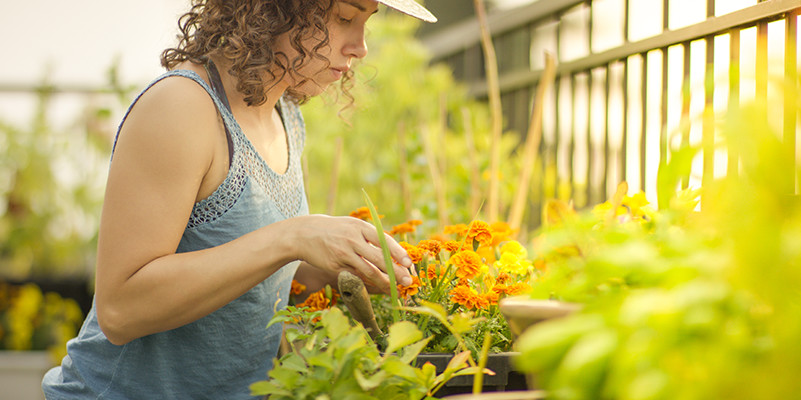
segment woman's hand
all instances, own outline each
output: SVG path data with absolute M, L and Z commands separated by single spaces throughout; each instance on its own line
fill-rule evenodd
M 384 293 L 389 293 L 389 281 L 377 232 L 373 224 L 351 217 L 334 217 L 322 215 L 312 215 L 294 218 L 298 227 L 295 238 L 297 242 L 299 258 L 315 267 L 328 272 L 333 272 L 332 276 L 336 276 L 341 270 L 347 270 L 362 278 L 368 286 L 374 286 Z M 405 285 L 412 284 L 409 269 L 413 264 L 404 249 L 390 236 L 385 234 L 386 241 L 392 258 L 397 283 Z

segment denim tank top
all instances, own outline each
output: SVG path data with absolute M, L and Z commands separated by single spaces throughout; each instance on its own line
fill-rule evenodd
M 251 399 L 248 386 L 253 382 L 265 379 L 276 355 L 282 332 L 281 323 L 265 328 L 275 311 L 286 306 L 291 284 L 298 262 L 294 262 L 285 266 L 243 295 L 216 311 L 190 324 L 168 331 L 149 335 L 119 346 L 110 343 L 99 328 L 94 304 L 91 309 L 78 335 L 67 343 L 68 354 L 62 361 L 62 365 L 51 369 L 43 379 L 43 390 L 49 399 Z M 289 153 L 288 170 L 283 174 L 274 173 L 259 155 L 221 100 L 194 71 L 176 70 L 163 74 L 141 92 L 164 78 L 179 76 L 194 80 L 209 93 L 221 115 L 233 145 L 232 161 L 226 178 L 213 194 L 195 204 L 177 251 L 188 252 L 220 245 L 266 225 L 291 217 L 308 214 L 301 167 L 301 155 L 305 138 L 305 127 L 297 104 L 282 98 L 278 103 L 287 134 Z M 175 290 L 180 290 L 180 282 L 175 282 Z

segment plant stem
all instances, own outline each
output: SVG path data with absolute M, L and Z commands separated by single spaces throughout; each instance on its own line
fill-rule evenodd
M 481 32 L 481 41 L 485 59 L 485 64 L 488 87 L 489 102 L 491 107 L 492 135 L 490 161 L 490 171 L 491 169 L 488 209 L 488 219 L 492 222 L 497 222 L 500 208 L 499 190 L 500 186 L 499 180 L 500 160 L 500 145 L 503 127 L 502 122 L 503 117 L 502 113 L 499 83 L 497 59 L 485 14 L 484 0 L 474 0 L 475 9 Z
M 376 227 L 377 233 L 384 257 L 385 268 L 390 280 L 390 290 L 391 312 L 394 323 L 400 322 L 400 318 L 398 294 L 395 272 L 390 253 L 387 243 L 383 227 L 376 209 L 369 196 L 366 191 L 362 189 L 364 197 L 368 207 L 375 227 Z
M 491 342 L 491 337 L 488 331 L 484 337 L 484 341 L 481 352 L 478 362 L 478 368 L 474 376 L 473 387 L 473 393 L 476 394 L 481 393 L 483 385 L 484 368 L 485 368 L 487 362 L 489 349 Z

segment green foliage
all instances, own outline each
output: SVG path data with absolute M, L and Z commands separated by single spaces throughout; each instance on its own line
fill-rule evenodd
M 438 220 L 437 190 L 429 167 L 436 166 L 443 179 L 440 189 L 447 191 L 445 214 L 453 221 L 467 221 L 474 217 L 477 210 L 466 207 L 471 194 L 468 144 L 465 133 L 467 128 L 474 132 L 476 153 L 474 160 L 481 174 L 488 169 L 490 120 L 487 106 L 468 99 L 466 88 L 456 82 L 446 65 L 430 65 L 430 57 L 413 34 L 418 25 L 417 20 L 390 14 L 371 18 L 368 40 L 370 54 L 355 70 L 356 76 L 352 93 L 356 101 L 351 108 L 345 108 L 341 97 L 339 105 L 331 95 L 315 98 L 302 107 L 307 128 L 306 155 L 309 202 L 312 212 L 328 212 L 328 198 L 332 178 L 337 180 L 336 202 L 332 214 L 346 214 L 363 205 L 361 190 L 367 188 L 382 213 L 398 219 L 391 222 L 398 223 L 413 217 L 432 223 Z M 344 140 L 338 176 L 331 176 L 339 139 Z M 502 144 L 505 154 L 511 154 L 518 141 L 517 135 L 507 135 Z M 517 159 L 511 158 L 504 167 L 504 176 L 514 176 L 512 170 L 517 167 Z M 505 186 L 502 196 L 511 198 L 513 187 Z M 479 178 L 482 192 L 488 182 L 485 176 Z M 463 112 L 467 114 L 470 127 L 465 127 Z
M 88 275 L 93 264 L 100 211 L 111 144 L 114 108 L 129 101 L 131 88 L 119 84 L 116 63 L 108 69 L 109 89 L 105 94 L 112 96 L 91 96 L 80 115 L 76 116 L 71 126 L 56 128 L 51 125 L 55 105 L 53 88 L 45 81 L 36 92 L 36 109 L 29 123 L 19 126 L 0 120 L 0 268 L 3 276 L 20 279 L 33 275 Z
M 271 323 L 294 322 L 296 327 L 288 327 L 287 336 L 293 345 L 293 351 L 276 360 L 274 367 L 268 374 L 270 380 L 255 382 L 250 387 L 251 395 L 269 395 L 270 400 L 339 399 L 434 399 L 430 396 L 452 377 L 476 372 L 476 367 L 468 367 L 469 353 L 461 353 L 455 356 L 443 373 L 437 375 L 434 366 L 429 363 L 416 368 L 414 361 L 430 339 L 422 337 L 422 333 L 412 322 L 402 321 L 389 327 L 386 341 L 388 348 L 382 353 L 361 325 L 352 323 L 340 309 L 334 308 L 310 313 L 303 309 L 290 307 L 275 316 Z
M 675 191 L 680 176 L 686 176 L 695 150 L 682 148 L 660 172 L 660 209 L 646 224 L 599 224 L 590 215 L 580 215 L 574 220 L 543 231 L 548 270 L 535 285 L 534 297 L 582 302 L 583 311 L 562 319 L 543 322 L 527 329 L 514 346 L 522 353 L 517 362 L 522 369 L 536 375 L 554 399 L 767 399 L 795 397 L 801 387 L 796 375 L 801 368 L 801 315 L 797 289 L 801 283 L 801 204 L 793 193 L 798 181 L 798 164 L 766 122 L 764 110 L 746 108 L 728 116 L 722 133 L 731 154 L 738 154 L 742 167 L 739 173 L 718 179 L 703 188 L 699 212 L 688 199 L 699 192 Z
M 55 131 L 49 124 L 50 93 L 43 89 L 38 95 L 37 109 L 30 124 L 23 128 L 0 122 L 0 206 L 4 210 L 0 215 L 0 261 L 5 275 L 19 277 L 58 273 L 85 273 L 94 253 L 97 221 L 101 202 L 103 181 L 88 163 L 102 159 L 107 160 L 108 140 L 103 147 L 100 140 L 76 140 L 73 133 Z M 97 109 L 86 115 L 86 138 L 90 139 L 100 133 L 92 130 L 109 117 L 108 109 Z

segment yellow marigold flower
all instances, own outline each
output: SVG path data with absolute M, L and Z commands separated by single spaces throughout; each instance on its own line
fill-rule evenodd
M 560 225 L 563 221 L 574 219 L 577 214 L 572 205 L 569 203 L 562 200 L 555 199 L 547 200 L 543 207 L 542 216 L 542 224 L 546 227 Z
M 294 295 L 298 295 L 306 290 L 306 286 L 293 279 L 291 283 L 291 286 L 290 293 Z
M 446 235 L 451 234 L 455 234 L 460 237 L 464 236 L 467 233 L 468 227 L 466 224 L 457 224 L 453 225 L 449 225 L 444 227 L 444 232 Z
M 404 286 L 399 284 L 397 286 L 398 290 L 398 294 L 404 299 L 414 295 L 418 293 L 421 283 L 418 277 L 412 275 L 412 284 L 408 286 Z
M 608 201 L 594 206 L 592 212 L 597 219 L 604 220 L 610 212 L 612 208 L 612 204 Z M 620 205 L 615 212 L 615 216 L 623 215 L 628 213 L 628 208 Z
M 642 191 L 640 191 L 632 196 L 624 196 L 623 204 L 632 208 L 639 208 L 644 206 L 650 204 L 646 197 L 645 193 Z
M 480 256 L 476 253 L 470 250 L 466 250 L 455 254 L 450 258 L 449 263 L 453 265 L 456 269 L 456 276 L 460 278 L 471 279 L 479 274 L 482 264 Z
M 496 282 L 496 278 L 489 273 L 487 273 L 483 275 L 483 281 L 484 287 L 486 287 L 490 288 L 494 286 Z
M 422 261 L 423 257 L 425 254 L 424 250 L 421 249 L 416 246 L 410 244 L 402 241 L 398 243 L 406 250 L 408 255 L 412 262 L 416 264 Z
M 501 254 L 507 253 L 511 253 L 521 258 L 528 258 L 528 252 L 526 248 L 520 243 L 516 241 L 512 240 L 505 243 L 500 249 Z
M 467 231 L 466 235 L 468 242 L 472 242 L 474 240 L 478 241 L 482 246 L 491 246 L 493 241 L 492 235 L 489 224 L 483 221 L 475 220 L 470 225 Z
M 492 246 L 497 246 L 506 241 L 517 232 L 511 228 L 508 223 L 504 222 L 495 222 L 490 225 L 490 229 L 492 236 Z
M 528 271 L 528 269 L 531 265 L 530 261 L 524 258 L 519 257 L 518 255 L 512 252 L 505 252 L 507 253 L 502 253 L 500 259 L 495 263 L 495 267 L 499 270 L 518 275 L 525 275 Z
M 417 247 L 428 252 L 432 256 L 436 257 L 442 249 L 442 242 L 435 240 L 421 240 L 417 245 Z

